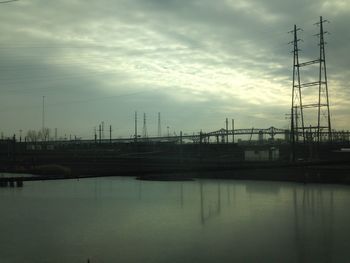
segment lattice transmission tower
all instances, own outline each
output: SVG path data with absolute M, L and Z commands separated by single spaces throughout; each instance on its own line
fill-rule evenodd
M 293 78 L 292 95 L 291 118 L 291 138 L 293 143 L 297 142 L 301 139 L 304 141 L 314 141 L 318 142 L 325 141 L 331 141 L 332 139 L 331 121 L 330 114 L 327 76 L 325 52 L 325 45 L 324 36 L 327 32 L 323 28 L 324 23 L 329 21 L 323 19 L 321 15 L 320 20 L 317 24 L 320 28 L 320 32 L 315 36 L 319 36 L 319 59 L 309 61 L 302 63 L 299 62 L 299 54 L 298 43 L 300 40 L 297 36 L 297 32 L 302 29 L 296 27 L 291 31 L 294 35 L 294 39 L 291 43 L 293 44 L 293 52 L 294 56 L 293 61 Z M 318 65 L 318 77 L 316 81 L 301 83 L 300 68 Z
M 305 138 L 304 133 L 304 127 L 303 108 L 301 90 L 300 72 L 299 53 L 300 49 L 298 47 L 298 42 L 302 40 L 297 37 L 298 31 L 303 30 L 294 25 L 294 29 L 289 33 L 293 33 L 294 39 L 291 43 L 293 44 L 293 75 L 292 96 L 291 119 L 291 137 L 293 144 L 299 141 L 300 135 L 300 130 L 303 139 Z

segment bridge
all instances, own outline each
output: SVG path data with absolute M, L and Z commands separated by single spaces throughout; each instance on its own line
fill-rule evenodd
M 88 144 L 99 143 L 103 144 L 110 143 L 132 143 L 136 142 L 141 143 L 182 143 L 185 141 L 189 141 L 193 143 L 232 143 L 236 141 L 235 136 L 249 135 L 248 142 L 252 141 L 253 136 L 257 135 L 259 141 L 264 141 L 264 138 L 268 137 L 270 141 L 274 141 L 276 135 L 282 135 L 285 141 L 289 141 L 291 132 L 287 129 L 276 128 L 272 126 L 268 128 L 255 128 L 233 129 L 226 129 L 222 128 L 218 130 L 209 132 L 200 132 L 189 134 L 180 132 L 180 135 L 175 134 L 166 136 L 142 137 L 139 134 L 136 139 L 135 136 L 128 138 L 113 138 L 103 139 L 99 138 L 93 139 L 80 139 L 64 140 L 50 141 L 50 143 L 69 144 L 73 143 L 82 144 Z M 350 142 L 350 131 L 337 131 L 333 130 L 332 135 L 333 141 L 346 142 Z M 311 140 L 317 136 L 316 131 L 309 131 L 306 140 Z M 296 136 L 298 141 L 303 141 L 302 132 L 300 130 Z M 40 141 L 36 143 L 48 143 L 46 142 Z M 328 131 L 323 134 L 327 135 Z

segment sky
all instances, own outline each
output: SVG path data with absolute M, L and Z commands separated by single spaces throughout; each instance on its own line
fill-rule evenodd
M 13 2 L 0 4 L 0 131 L 6 135 L 33 130 L 40 130 L 42 125 L 43 95 L 45 107 L 44 126 L 53 130 L 57 127 L 59 137 L 70 134 L 85 138 L 93 138 L 94 129 L 103 121 L 106 128 L 112 125 L 113 137 L 131 137 L 134 129 L 134 112 L 138 111 L 138 125 L 141 132 L 143 127 L 143 114 L 146 113 L 147 131 L 149 136 L 157 135 L 157 112 L 161 112 L 162 133 L 193 133 L 201 130 L 209 132 L 225 127 L 225 118 L 235 119 L 235 128 L 288 128 L 291 103 L 293 58 L 291 42 L 293 35 L 288 33 L 295 24 L 304 30 L 299 32 L 300 62 L 317 59 L 319 55 L 318 37 L 313 36 L 320 31 L 315 24 L 322 16 L 331 22 L 323 25 L 330 34 L 326 35 L 326 56 L 332 128 L 340 130 L 349 129 L 350 103 L 350 93 L 348 87 L 350 80 L 350 61 L 349 57 L 350 37 L 350 0 L 321 1 L 317 0 L 160 0 L 63 0 L 59 1 L 37 0 L 20 0 Z M 301 72 L 302 82 L 318 81 L 318 67 Z M 316 98 L 310 89 L 304 95 Z

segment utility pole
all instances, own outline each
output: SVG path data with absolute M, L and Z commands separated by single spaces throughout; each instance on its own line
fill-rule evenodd
M 229 141 L 228 138 L 229 134 L 228 136 L 228 118 L 226 118 L 226 143 L 227 145 Z
M 142 136 L 145 140 L 148 136 L 147 131 L 146 114 L 146 113 L 144 113 L 143 116 L 143 125 Z
M 235 129 L 234 119 L 232 119 L 232 143 L 236 142 L 235 141 L 235 133 L 234 129 Z
M 136 144 L 137 142 L 137 138 L 138 140 L 137 136 L 138 138 L 137 131 L 137 111 L 135 111 L 135 124 L 134 129 L 135 127 L 135 131 L 134 138 Z
M 102 121 L 102 139 L 105 139 L 104 132 L 104 121 Z
M 43 96 L 42 99 L 42 133 L 44 136 L 45 121 L 45 96 Z
M 102 129 L 101 128 L 101 124 L 99 124 L 99 142 L 101 145 L 101 135 Z
M 110 124 L 109 130 L 109 134 L 110 144 L 112 143 L 112 127 Z
M 158 137 L 161 137 L 162 136 L 161 131 L 161 114 L 162 113 L 158 112 Z
M 97 134 L 96 127 L 94 127 L 94 139 L 95 145 L 97 142 Z

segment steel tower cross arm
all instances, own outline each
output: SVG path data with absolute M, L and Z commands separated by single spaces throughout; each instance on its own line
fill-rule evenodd
M 320 59 L 316 59 L 316 60 L 309 61 L 301 63 L 298 64 L 298 67 L 302 67 L 307 66 L 321 62 L 320 61 Z

